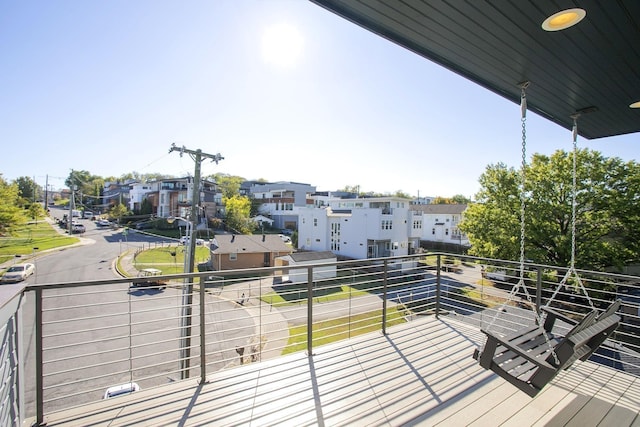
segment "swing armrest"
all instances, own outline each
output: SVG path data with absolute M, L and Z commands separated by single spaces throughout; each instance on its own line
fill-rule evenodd
M 547 314 L 547 320 L 545 320 L 545 329 L 549 332 L 555 323 L 556 319 L 558 319 L 573 326 L 574 326 L 579 322 L 567 316 L 560 313 L 552 308 L 543 306 L 544 307 L 539 308 Z
M 522 357 L 528 361 L 542 368 L 553 370 L 557 369 L 556 368 L 541 358 L 532 357 L 527 351 L 518 346 L 513 344 L 499 336 L 493 334 L 492 332 L 481 329 L 481 332 L 487 336 L 487 341 L 480 357 L 485 361 L 488 359 L 493 359 L 498 344 L 502 346 Z M 488 351 L 492 353 L 489 355 L 484 353 Z

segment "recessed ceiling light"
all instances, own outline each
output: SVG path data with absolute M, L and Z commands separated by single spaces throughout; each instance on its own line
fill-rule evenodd
M 629 105 L 630 108 L 640 108 L 640 101 L 636 101 L 638 102 L 635 102 Z
M 542 28 L 547 31 L 559 31 L 570 27 L 581 21 L 586 15 L 586 10 L 578 8 L 572 8 L 574 9 L 569 9 L 558 12 L 547 18 L 542 24 Z

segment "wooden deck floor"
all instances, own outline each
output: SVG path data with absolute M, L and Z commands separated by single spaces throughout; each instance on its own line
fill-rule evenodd
M 387 336 L 375 333 L 317 348 L 313 357 L 300 353 L 211 374 L 207 384 L 199 385 L 193 380 L 142 391 L 135 394 L 49 415 L 45 420 L 48 426 L 266 426 L 271 425 L 368 426 L 433 425 L 456 426 L 464 425 L 485 426 L 505 425 L 640 426 L 640 379 L 590 362 L 576 363 L 573 368 L 561 374 L 533 400 L 497 376 L 480 368 L 471 356 L 477 340 L 482 339 L 478 331 L 452 318 L 436 319 L 431 317 L 414 321 L 390 330 Z

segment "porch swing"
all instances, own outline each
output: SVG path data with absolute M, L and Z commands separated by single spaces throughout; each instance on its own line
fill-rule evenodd
M 578 113 L 573 115 L 573 142 L 571 260 L 569 269 L 546 304 L 540 308 L 543 315 L 533 308 L 536 323 L 503 336 L 492 332 L 491 328 L 505 307 L 515 296 L 520 288 L 529 303 L 530 308 L 534 306 L 524 281 L 525 196 L 526 138 L 526 92 L 529 82 L 521 82 L 522 160 L 520 191 L 520 271 L 519 280 L 513 287 L 508 296 L 487 328 L 480 329 L 487 337 L 484 348 L 475 350 L 473 356 L 483 368 L 492 371 L 533 398 L 562 370 L 567 369 L 577 360 L 586 361 L 619 325 L 621 319 L 616 313 L 620 306 L 620 301 L 614 301 L 603 313 L 599 314 L 587 292 L 575 268 L 576 168 L 577 125 Z M 560 290 L 572 278 L 589 303 L 591 311 L 580 320 L 576 321 L 553 310 L 550 305 Z M 570 325 L 571 329 L 563 335 L 553 330 L 557 319 Z

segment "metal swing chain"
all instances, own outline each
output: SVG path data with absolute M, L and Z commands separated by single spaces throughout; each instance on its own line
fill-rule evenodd
M 572 199 L 571 232 L 571 252 L 570 267 L 552 295 L 545 305 L 547 308 L 555 298 L 561 288 L 565 285 L 572 274 L 577 283 L 577 286 L 585 296 L 592 310 L 596 309 L 575 268 L 576 240 L 576 226 L 577 186 L 577 145 L 578 127 L 577 120 L 581 114 L 576 113 L 571 116 L 573 120 L 573 125 L 572 134 L 573 138 L 572 169 Z
M 525 251 L 525 239 L 526 223 L 525 219 L 526 209 L 526 190 L 525 186 L 526 182 L 526 114 L 527 110 L 526 97 L 526 90 L 530 82 L 524 82 L 520 84 L 521 90 L 521 113 L 522 135 L 522 148 L 520 194 L 520 277 L 518 282 L 511 290 L 507 298 L 500 307 L 497 314 L 492 320 L 487 329 L 491 329 L 499 316 L 505 309 L 506 305 L 513 300 L 519 287 L 521 286 L 528 302 L 530 307 L 534 307 L 534 304 L 525 284 L 524 277 Z M 539 312 L 534 309 L 534 313 L 537 324 L 540 328 L 547 344 L 550 353 L 553 357 L 556 365 L 560 364 L 559 360 L 551 343 L 551 341 L 542 323 L 542 319 Z
M 501 312 L 505 311 L 507 304 L 513 300 L 519 287 L 522 286 L 525 295 L 530 307 L 534 306 L 532 299 L 525 285 L 524 280 L 525 246 L 525 216 L 526 194 L 525 190 L 526 176 L 526 114 L 527 110 L 526 95 L 526 90 L 530 82 L 524 82 L 520 84 L 521 90 L 521 118 L 522 134 L 521 157 L 520 195 L 520 260 L 520 266 L 519 281 L 511 290 L 508 296 L 498 309 L 498 313 L 491 321 L 487 329 L 490 330 L 495 323 Z M 537 310 L 535 313 L 538 324 L 542 322 Z

